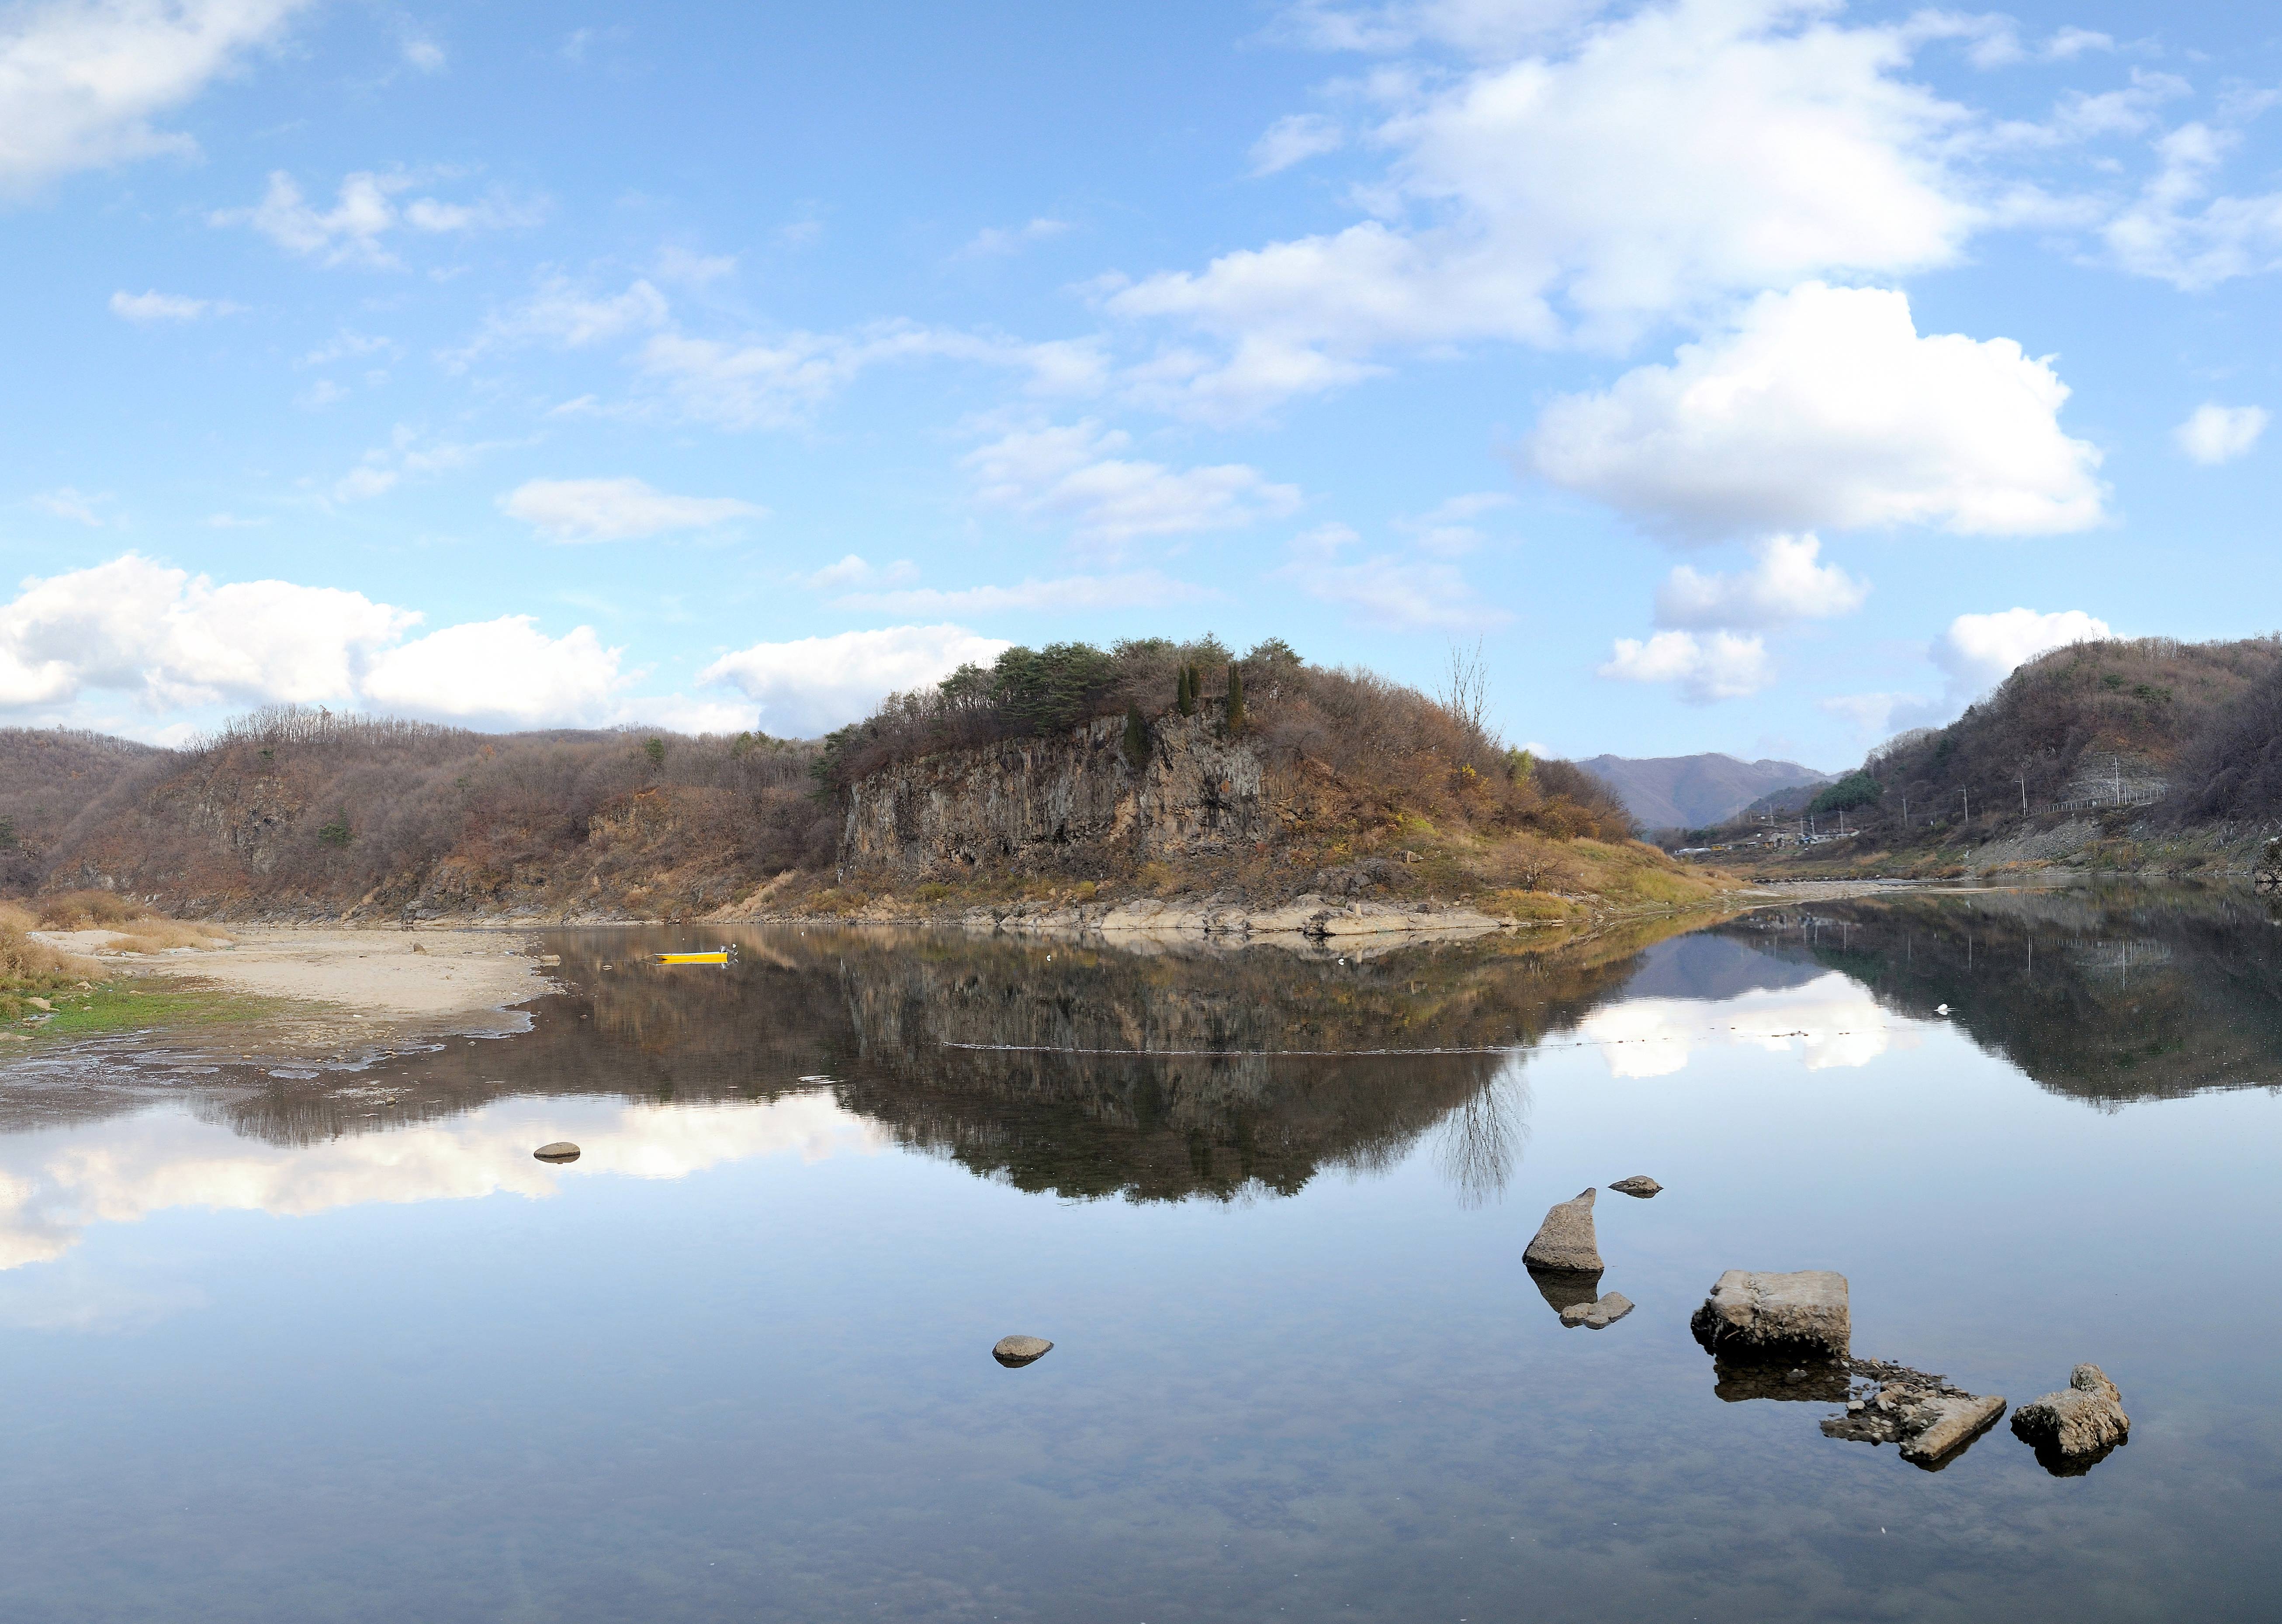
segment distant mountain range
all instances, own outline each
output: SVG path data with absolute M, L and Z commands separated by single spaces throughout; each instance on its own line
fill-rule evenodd
M 1716 824 L 1771 794 L 1797 786 L 1823 785 L 1836 777 L 1791 762 L 1766 759 L 1747 762 L 1722 753 L 1665 758 L 1625 758 L 1606 754 L 1577 762 L 1613 788 L 1643 830 L 1699 828 Z

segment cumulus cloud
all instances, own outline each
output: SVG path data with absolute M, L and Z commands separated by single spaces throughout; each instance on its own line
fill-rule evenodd
M 1020 228 L 985 228 L 961 247 L 954 257 L 960 259 L 998 258 L 1013 255 L 1030 244 L 1066 234 L 1071 228 L 1067 222 L 1042 217 L 1035 218 Z
M 803 585 L 818 591 L 838 590 L 858 587 L 900 586 L 918 577 L 917 567 L 908 560 L 897 561 L 883 568 L 873 565 L 858 554 L 849 553 L 834 563 L 804 576 L 795 577 Z
M 1644 683 L 1672 683 L 1686 700 L 1698 704 L 1750 696 L 1771 685 L 1776 678 L 1761 637 L 1721 630 L 1701 636 L 1687 630 L 1657 631 L 1647 640 L 1617 639 L 1611 659 L 1597 669 L 1604 678 Z
M 2226 280 L 2282 267 L 2282 190 L 2247 197 L 2212 197 L 2213 179 L 2227 155 L 2240 143 L 2240 132 L 2197 121 L 2183 125 L 2162 136 L 2154 145 L 2160 166 L 2133 204 L 2115 216 L 2104 228 L 2106 244 L 2114 261 L 2128 271 L 2165 281 L 2185 291 L 2202 290 Z
M 639 371 L 679 416 L 726 429 L 780 428 L 801 424 L 865 372 L 882 365 L 944 360 L 982 364 L 1027 374 L 1031 392 L 1044 395 L 1083 394 L 1099 388 L 1107 365 L 1098 342 L 1088 339 L 1029 343 L 893 321 L 838 333 L 788 332 L 772 337 L 731 341 L 692 336 L 678 330 L 661 331 L 648 341 L 636 360 Z
M 1772 630 L 1800 620 L 1836 618 L 1859 609 L 1869 589 L 1835 564 L 1819 563 L 1820 540 L 1812 535 L 1777 535 L 1758 544 L 1754 568 L 1739 575 L 1701 574 L 1685 564 L 1676 568 L 1660 586 L 1656 597 L 1656 623 L 1660 628 Z
M 1254 143 L 1250 152 L 1253 176 L 1261 177 L 1281 172 L 1311 158 L 1339 150 L 1345 144 L 1345 133 L 1335 121 L 1319 113 L 1288 115 L 1271 125 Z
M 964 663 L 990 664 L 1011 643 L 974 634 L 961 625 L 945 624 L 899 626 L 757 645 L 721 657 L 699 673 L 698 682 L 732 685 L 759 706 L 761 727 L 780 736 L 812 736 L 865 716 L 883 696 L 938 681 Z
M 434 235 L 531 226 L 544 215 L 538 205 L 515 203 L 497 195 L 472 204 L 447 203 L 424 194 L 399 204 L 398 197 L 419 185 L 419 177 L 403 171 L 352 173 L 342 181 L 333 207 L 323 211 L 307 202 L 295 180 L 283 170 L 271 173 L 264 197 L 257 205 L 213 212 L 209 222 L 218 227 L 245 225 L 289 251 L 326 265 L 393 268 L 401 262 L 384 239 L 404 229 Z
M 1137 537 L 1243 528 L 1297 511 L 1302 501 L 1297 487 L 1269 482 L 1255 469 L 1240 463 L 1177 470 L 1159 463 L 1117 455 L 1131 447 L 1130 435 L 1086 421 L 1071 426 L 1016 430 L 963 459 L 980 481 L 980 499 L 1034 519 L 1067 523 L 1075 538 L 1114 553 Z
M 1394 105 L 1372 138 L 1394 156 L 1383 182 L 1360 194 L 1375 215 L 1341 230 L 1228 253 L 1198 271 L 1167 272 L 1106 290 L 1114 314 L 1186 323 L 1211 345 L 1170 349 L 1132 380 L 1142 398 L 1213 421 L 1238 418 L 1370 375 L 1378 352 L 1490 339 L 1544 344 L 1625 338 L 1658 320 L 1698 313 L 1735 295 L 1821 275 L 1891 276 L 1952 263 L 1992 213 L 1956 165 L 1957 137 L 1975 118 L 1904 77 L 1919 39 L 1901 25 L 1842 26 L 1828 6 L 1792 0 L 1673 0 L 1595 22 L 1549 50 L 1460 72 L 1382 74 Z M 1479 15 L 1493 7 L 1399 7 L 1409 27 Z
M 2057 534 L 2100 523 L 2106 489 L 2097 477 L 2100 452 L 2062 433 L 2056 418 L 2069 392 L 2047 361 L 2030 359 L 2013 340 L 1918 335 L 1902 292 L 1810 284 L 1755 298 L 1731 330 L 1680 349 L 1673 365 L 1637 367 L 1603 393 L 1559 398 L 1544 411 L 1526 449 L 1529 465 L 1551 482 L 1596 497 L 1654 525 L 1683 534 L 1921 523 L 1967 534 Z
M 198 150 L 191 137 L 155 128 L 152 120 L 187 103 L 262 45 L 276 39 L 307 0 L 49 0 L 44 4 L 16 4 L 0 15 L 0 193 L 22 191 L 58 175 L 163 153 L 189 154 Z
M 1353 619 L 1363 623 L 1401 631 L 1489 630 L 1506 623 L 1513 618 L 1507 611 L 1485 602 L 1455 565 L 1381 553 L 1348 564 L 1298 561 L 1273 573 L 1276 578 L 1290 582 L 1311 598 L 1345 608 Z
M 131 295 L 121 290 L 112 294 L 108 305 L 113 313 L 125 320 L 144 325 L 160 321 L 190 322 L 211 315 L 222 315 L 240 313 L 244 307 L 229 301 L 161 293 L 154 290 Z
M 221 584 L 130 553 L 103 565 L 27 583 L 14 600 L 0 605 L 0 710 L 58 716 L 89 690 L 123 694 L 159 716 L 223 705 L 343 704 L 484 726 L 664 724 L 692 731 L 731 731 L 750 724 L 747 708 L 674 696 L 636 698 L 626 692 L 641 674 L 623 669 L 621 651 L 604 646 L 589 627 L 549 638 L 527 615 L 457 625 L 406 641 L 423 616 L 349 591 L 271 580 Z
M 765 517 L 766 509 L 737 499 L 679 496 L 661 492 L 636 477 L 558 480 L 533 478 L 498 499 L 501 512 L 531 525 L 547 539 L 559 543 L 608 542 L 708 528 L 737 519 Z
M 1152 569 L 1106 576 L 1080 575 L 1040 580 L 1033 578 L 1011 585 L 989 584 L 955 590 L 926 588 L 850 593 L 834 600 L 838 607 L 903 615 L 982 615 L 997 613 L 1073 612 L 1156 607 L 1205 600 L 1212 594 Z
M 1929 658 L 1949 677 L 1950 695 L 1957 707 L 1994 686 L 2021 665 L 2040 654 L 2074 643 L 2106 639 L 2113 634 L 2107 623 L 2080 610 L 2045 613 L 2017 607 L 2004 612 L 1960 615 L 1929 648 Z
M 27 583 L 16 599 L 0 607 L 0 707 L 20 708 L 65 704 L 89 686 L 129 693 L 155 711 L 221 702 L 317 702 L 351 696 L 371 653 L 401 636 L 419 617 L 353 592 L 272 580 L 224 584 L 129 553 L 103 565 Z
M 2172 432 L 2175 443 L 2190 460 L 2203 466 L 2216 466 L 2247 453 L 2258 441 L 2269 423 L 2270 414 L 2258 406 L 2229 407 L 2205 402 Z

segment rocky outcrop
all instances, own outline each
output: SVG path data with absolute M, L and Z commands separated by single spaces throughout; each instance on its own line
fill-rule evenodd
M 1641 1199 L 1651 1198 L 1661 1192 L 1663 1187 L 1658 1181 L 1647 1175 L 1635 1175 L 1614 1181 L 1608 1187 L 1615 1191 Z
M 1824 1419 L 1820 1429 L 1826 1436 L 1850 1441 L 1897 1444 L 1904 1458 L 1929 1470 L 1939 1470 L 2003 1415 L 2006 1401 L 2000 1396 L 1975 1396 L 1931 1379 L 1891 1380 L 1882 1384 L 1865 1396 L 1849 1401 L 1843 1413 Z
M 1597 1276 L 1604 1267 L 1597 1248 L 1593 1210 L 1596 1191 L 1589 1187 L 1576 1197 L 1552 1207 L 1524 1255 L 1525 1264 L 1533 1272 Z
M 1128 757 L 1123 718 L 1102 717 L 1060 733 L 929 754 L 882 768 L 853 784 L 839 853 L 841 874 L 912 882 L 959 878 L 987 864 L 1028 872 L 1064 872 L 1088 848 L 1115 847 L 1147 859 L 1190 855 L 1270 840 L 1277 825 L 1262 798 L 1261 762 L 1251 749 L 1211 717 L 1169 715 L 1150 726 L 1150 751 L 1138 763 Z
M 1125 945 L 1142 940 L 1286 939 L 1375 949 L 1380 944 L 1463 940 L 1515 926 L 1517 922 L 1485 915 L 1471 908 L 1429 901 L 1404 908 L 1372 903 L 1337 905 L 1308 893 L 1285 904 L 1253 906 L 1214 897 L 1199 901 L 1166 901 L 1148 897 L 1114 903 L 1064 904 L 1031 902 L 970 909 L 957 921 L 969 930 L 1057 935 L 1098 933 Z
M 1848 1356 L 1851 1334 L 1848 1288 L 1844 1276 L 1827 1270 L 1771 1273 L 1731 1270 L 1724 1272 L 1690 1320 L 1691 1332 L 1704 1349 L 1727 1358 L 1774 1358 L 1808 1356 L 1843 1359 Z
M 2073 1368 L 2069 1388 L 2023 1404 L 2013 1414 L 2012 1427 L 2016 1435 L 2034 1446 L 2039 1461 L 2056 1475 L 2077 1475 L 2128 1440 L 2131 1421 L 2121 1407 L 2120 1391 L 2097 1365 L 2083 1364 Z

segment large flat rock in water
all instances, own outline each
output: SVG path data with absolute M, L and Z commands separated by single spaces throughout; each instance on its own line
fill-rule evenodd
M 1533 1271 L 1597 1275 L 1604 1268 L 1597 1247 L 1593 1212 L 1596 1191 L 1589 1187 L 1576 1197 L 1552 1207 L 1524 1255 L 1525 1264 Z
M 1732 1270 L 1724 1272 L 1690 1320 L 1690 1330 L 1703 1347 L 1726 1358 L 1783 1358 L 1812 1354 L 1843 1359 L 1850 1352 L 1851 1326 L 1847 1280 L 1843 1275 L 1828 1271 L 1769 1272 Z

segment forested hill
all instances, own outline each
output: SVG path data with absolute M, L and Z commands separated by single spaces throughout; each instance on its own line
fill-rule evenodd
M 2059 649 L 2025 664 L 1950 725 L 1902 734 L 1873 751 L 1861 768 L 1820 788 L 1798 815 L 1819 837 L 1806 853 L 1785 847 L 1783 861 L 1906 871 L 1918 860 L 1971 869 L 2011 862 L 2084 861 L 2125 866 L 2239 865 L 2265 836 L 2282 831 L 2282 639 L 2269 638 L 2194 644 L 2161 638 L 2089 642 Z M 1741 824 L 1697 839 L 1754 839 L 1754 831 Z M 1831 841 L 1843 815 L 1845 839 Z
M 0 819 L 7 819 L 0 888 L 21 893 L 102 888 L 195 916 L 687 917 L 726 908 L 857 912 L 924 891 L 928 914 L 1005 900 L 1245 897 L 1271 903 L 1309 890 L 1354 901 L 1491 901 L 1514 917 L 1569 917 L 1622 892 L 1626 906 L 1699 901 L 1720 888 L 1634 841 L 1630 818 L 1603 785 L 1572 765 L 1508 748 L 1486 724 L 1479 669 L 1455 671 L 1449 693 L 1434 696 L 1351 668 L 1316 667 L 1273 639 L 1239 656 L 1207 639 L 1023 648 L 882 702 L 873 715 L 819 740 L 687 736 L 646 730 L 485 734 L 430 723 L 281 708 L 248 716 L 186 750 L 158 750 L 87 735 L 0 731 Z M 958 779 L 975 814 L 926 862 L 850 863 L 848 843 L 866 785 L 940 771 Z M 1067 771 L 1109 815 L 1095 833 L 1036 808 L 1060 804 L 1039 775 Z M 1172 805 L 1170 773 L 1203 750 L 1231 768 L 1185 786 L 1195 806 Z M 1143 825 L 1174 831 L 1152 846 L 1133 832 Z
M 1613 788 L 1641 827 L 1649 830 L 1691 828 L 1719 823 L 1768 795 L 1798 786 L 1821 785 L 1833 776 L 1791 762 L 1764 759 L 1748 763 L 1728 754 L 1714 753 L 1666 758 L 1626 758 L 1606 754 L 1578 763 Z

